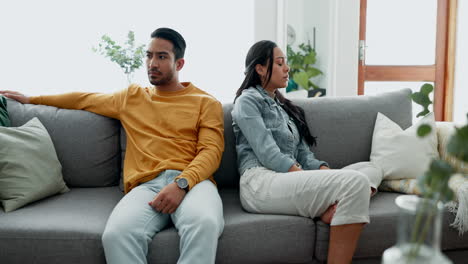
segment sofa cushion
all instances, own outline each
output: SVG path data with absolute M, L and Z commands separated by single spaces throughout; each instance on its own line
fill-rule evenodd
M 332 168 L 341 168 L 347 165 L 363 161 L 369 161 L 369 157 L 371 150 L 371 145 L 372 135 L 377 113 L 380 112 L 384 114 L 404 129 L 411 126 L 412 121 L 411 98 L 410 100 L 411 89 L 404 89 L 398 91 L 383 93 L 377 95 L 361 96 L 337 97 L 325 97 L 301 99 L 294 100 L 294 102 L 305 110 L 306 118 L 308 124 L 312 135 L 317 137 L 318 145 L 312 148 L 318 159 L 326 161 L 330 164 Z
M 59 160 L 62 165 L 62 173 L 65 181 L 69 187 L 93 187 L 112 186 L 118 183 L 120 172 L 120 155 L 119 136 L 120 122 L 116 120 L 85 111 L 61 109 L 54 107 L 41 105 L 21 104 L 13 100 L 8 100 L 8 109 L 12 126 L 20 126 L 34 117 L 38 117 L 49 133 L 56 150 Z
M 240 203 L 238 190 L 225 188 L 219 192 L 223 202 L 225 225 L 223 233 L 219 240 L 216 258 L 216 263 L 310 263 L 313 259 L 315 225 L 312 219 L 302 217 L 282 215 L 254 214 L 243 211 Z M 149 263 L 176 263 L 179 252 L 179 238 L 173 227 L 162 231 L 156 236 L 150 248 Z
M 308 263 L 312 261 L 315 241 L 315 224 L 313 220 L 305 217 L 284 215 L 256 214 L 249 213 L 243 210 L 241 206 L 238 190 L 230 189 L 221 190 L 220 194 L 223 201 L 225 222 L 224 231 L 220 239 L 216 263 Z
M 107 220 L 113 208 L 123 195 L 117 187 L 102 188 L 72 188 L 70 192 L 28 205 L 21 210 L 6 214 L 0 211 L 0 258 L 4 264 L 15 263 L 105 263 L 101 239 Z M 241 209 L 238 190 L 232 189 L 223 189 L 220 194 L 223 201 L 225 224 L 224 231 L 219 241 L 216 263 L 312 263 L 315 237 L 315 225 L 312 219 L 295 216 L 250 214 Z M 150 246 L 148 255 L 149 263 L 176 263 L 179 253 L 179 237 L 175 228 L 171 226 L 158 233 Z
M 402 194 L 387 192 L 379 192 L 371 199 L 370 210 L 370 223 L 365 226 L 361 234 L 355 254 L 354 259 L 371 258 L 376 258 L 380 260 L 384 250 L 395 245 L 397 238 L 397 231 L 399 210 L 395 202 L 395 198 Z M 458 235 L 458 230 L 450 226 L 454 219 L 454 215 L 446 210 L 443 217 L 441 235 L 442 233 L 441 250 L 468 250 L 468 238 Z M 325 261 L 327 256 L 329 237 L 329 226 L 320 221 L 316 223 L 317 227 L 317 237 L 315 253 L 316 258 L 321 261 Z
M 21 127 L 0 127 L 0 200 L 6 213 L 17 209 L 31 202 L 59 193 L 63 193 L 69 190 L 63 180 L 61 169 L 53 144 L 47 131 L 37 118 L 34 118 Z
M 57 263 L 105 263 L 104 255 L 101 238 L 107 220 L 113 208 L 121 198 L 123 194 L 119 191 L 118 187 L 103 187 L 99 188 L 72 188 L 68 193 L 51 197 L 26 206 L 20 210 L 8 213 L 0 212 L 0 258 L 2 264 L 25 263 L 48 264 Z

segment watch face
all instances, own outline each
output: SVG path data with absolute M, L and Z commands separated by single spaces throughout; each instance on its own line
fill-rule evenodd
M 183 178 L 179 178 L 176 183 L 177 183 L 178 187 L 182 189 L 184 189 L 188 187 L 188 183 L 187 179 Z

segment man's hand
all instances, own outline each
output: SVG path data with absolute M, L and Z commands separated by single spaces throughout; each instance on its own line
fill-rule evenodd
M 327 169 L 331 169 L 327 166 L 323 165 L 322 166 L 321 165 L 319 169 L 322 170 Z
M 24 95 L 24 94 L 14 91 L 4 90 L 0 90 L 0 95 L 4 95 L 5 97 L 10 98 L 19 102 L 23 104 L 29 104 L 30 102 L 29 97 Z
M 151 206 L 158 212 L 170 214 L 174 213 L 182 201 L 186 194 L 185 190 L 180 189 L 175 182 L 173 182 L 162 189 L 151 202 L 147 203 Z

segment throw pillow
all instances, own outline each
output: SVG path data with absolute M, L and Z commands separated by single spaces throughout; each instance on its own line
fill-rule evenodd
M 434 114 L 431 113 L 424 117 L 415 124 L 406 130 L 402 130 L 398 125 L 381 113 L 378 113 L 373 134 L 370 161 L 375 164 L 381 167 L 383 171 L 383 178 L 386 180 L 409 179 L 414 179 L 425 173 L 432 159 L 438 157 L 437 146 L 437 133 L 431 133 L 423 138 L 419 137 L 416 132 L 418 127 L 422 124 L 429 124 L 435 132 L 435 123 Z
M 1 95 L 0 96 L 0 126 L 10 126 L 10 121 L 9 116 L 7 110 L 7 102 L 5 97 Z
M 421 195 L 420 188 L 419 190 L 417 179 L 402 179 L 398 180 L 383 180 L 379 186 L 378 188 L 380 191 L 395 192 L 410 194 L 412 194 Z
M 36 117 L 20 127 L 0 127 L 0 201 L 4 208 L 5 212 L 10 212 L 19 208 L 27 204 L 58 193 L 63 193 L 69 190 L 65 184 L 61 171 L 62 167 L 58 159 L 51 139 L 46 129 Z
M 411 194 L 422 195 L 418 185 L 417 179 L 401 179 L 399 180 L 383 180 L 378 189 L 382 191 L 397 192 Z M 436 126 L 438 143 L 438 151 L 441 158 L 447 160 L 453 164 L 457 162 L 454 158 L 448 155 L 446 148 L 448 142 L 455 129 L 454 123 L 450 122 L 436 122 Z M 449 183 L 450 188 L 457 194 L 458 190 L 467 180 L 461 184 L 459 180 L 455 180 L 459 177 L 452 177 Z M 468 167 L 464 164 L 458 164 L 460 168 L 464 171 L 464 174 L 468 174 Z

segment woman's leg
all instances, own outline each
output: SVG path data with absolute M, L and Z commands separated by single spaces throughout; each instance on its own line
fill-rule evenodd
M 299 215 L 312 218 L 323 215 L 331 205 L 337 203 L 336 210 L 331 221 L 331 232 L 329 245 L 330 261 L 352 258 L 363 224 L 369 222 L 368 212 L 369 208 L 370 190 L 369 182 L 363 174 L 352 170 L 325 170 L 303 171 L 287 173 L 278 173 L 262 168 L 255 168 L 247 171 L 242 175 L 240 187 L 241 201 L 246 210 L 259 213 L 273 213 Z
M 361 231 L 365 223 L 357 223 L 355 224 L 350 224 L 331 226 L 330 228 L 330 232 L 329 247 L 328 252 L 327 263 L 332 264 L 336 264 L 351 263 L 353 255 L 357 245 Z
M 336 203 L 332 205 L 320 216 L 321 221 L 327 224 L 330 224 L 333 217 L 336 211 L 337 203 Z

